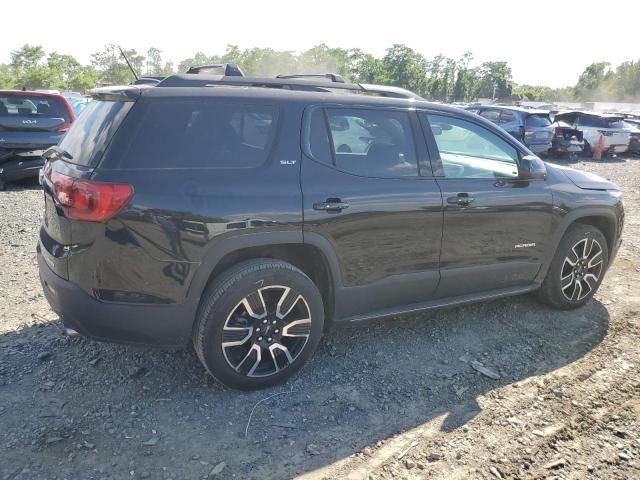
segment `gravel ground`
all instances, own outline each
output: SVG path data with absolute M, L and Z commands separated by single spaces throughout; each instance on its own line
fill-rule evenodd
M 624 189 L 627 215 L 624 245 L 597 296 L 582 309 L 570 312 L 552 311 L 528 296 L 411 316 L 354 327 L 342 325 L 328 334 L 311 362 L 289 384 L 270 391 L 243 393 L 226 390 L 209 379 L 192 353 L 120 346 L 61 336 L 56 318 L 41 294 L 34 253 L 42 207 L 42 193 L 36 186 L 14 187 L 0 194 L 0 433 L 0 479 L 111 479 L 288 478 L 299 476 L 306 479 L 495 478 L 621 479 L 640 478 L 640 324 L 640 296 L 636 288 L 640 267 L 640 159 L 580 163 L 574 166 L 611 178 Z

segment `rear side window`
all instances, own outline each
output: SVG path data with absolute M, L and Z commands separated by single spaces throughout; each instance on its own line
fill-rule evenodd
M 94 100 L 90 102 L 83 112 L 74 123 L 61 142 L 60 147 L 70 153 L 71 157 L 68 161 L 76 164 L 88 166 L 95 166 L 103 154 L 113 135 L 133 105 L 133 102 L 101 101 Z
M 546 115 L 528 115 L 525 121 L 525 126 L 530 127 L 547 127 L 551 125 L 550 118 Z
M 65 120 L 65 123 L 70 123 L 71 120 L 63 100 L 57 97 L 41 95 L 33 95 L 11 94 L 4 93 L 0 95 L 0 116 L 11 116 L 27 118 L 47 117 L 48 118 L 61 118 Z
M 411 125 L 408 113 L 395 111 L 367 109 L 344 109 L 330 108 L 326 110 L 325 126 L 323 130 L 318 113 L 312 121 L 310 148 L 315 157 L 321 160 L 326 159 L 328 150 L 337 168 L 360 176 L 390 178 L 412 176 L 418 176 L 417 158 Z M 329 141 L 324 141 L 327 129 L 328 124 Z
M 103 166 L 109 168 L 243 168 L 259 166 L 267 160 L 275 138 L 277 123 L 277 110 L 269 106 L 191 102 L 153 102 L 137 105 L 123 126 L 124 135 L 118 135 L 109 150 Z

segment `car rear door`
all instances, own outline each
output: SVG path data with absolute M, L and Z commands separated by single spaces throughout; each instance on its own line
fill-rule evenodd
M 328 244 L 335 254 L 339 270 L 338 288 L 336 292 L 336 318 L 348 318 L 400 306 L 422 302 L 433 297 L 439 281 L 439 261 L 442 230 L 442 197 L 428 161 L 426 149 L 415 111 L 399 109 L 329 106 L 325 107 L 315 106 L 306 110 L 301 178 L 304 202 L 304 242 Z
M 419 112 L 430 150 L 434 171 L 443 194 L 444 220 L 440 267 L 441 279 L 437 293 L 437 297 L 453 297 L 503 289 L 526 287 L 532 283 L 542 265 L 552 226 L 552 196 L 544 180 L 521 181 L 518 176 L 518 164 L 520 149 L 515 142 L 479 120 L 446 112 Z

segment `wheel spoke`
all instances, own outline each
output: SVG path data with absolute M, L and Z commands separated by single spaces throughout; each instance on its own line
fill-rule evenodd
M 295 295 L 290 295 L 291 289 L 286 288 L 277 305 L 276 311 L 276 315 L 279 319 L 283 319 L 287 317 L 302 298 L 302 295 L 293 296 Z M 293 297 L 293 302 L 288 300 Z
M 583 278 L 583 279 L 589 290 L 587 293 L 591 292 L 591 291 L 597 283 L 598 279 L 594 274 L 591 273 L 587 273 Z M 590 282 L 589 280 L 591 280 L 591 284 Z
M 311 330 L 311 319 L 307 318 L 290 322 L 290 323 L 283 327 L 282 332 L 282 336 L 291 337 L 309 337 Z
M 268 315 L 266 304 L 263 296 L 261 290 L 257 290 L 257 291 L 246 297 L 241 302 L 248 314 L 252 317 L 256 319 L 262 319 Z
M 276 350 L 283 352 L 288 362 L 287 364 L 282 367 L 282 369 L 293 362 L 293 358 L 290 353 L 287 347 L 279 343 L 275 343 L 270 346 L 269 350 L 277 372 L 281 369 L 278 363 L 278 357 L 276 354 Z
M 573 273 L 572 271 L 572 273 L 562 278 L 561 279 L 561 288 L 563 292 L 567 289 L 574 283 L 575 277 Z
M 222 341 L 222 347 L 225 348 L 242 345 L 249 340 L 253 333 L 253 327 L 233 327 L 225 326 L 223 330 Z
M 601 264 L 602 264 L 603 260 L 602 255 L 602 250 L 599 250 L 596 254 L 591 257 L 588 262 L 588 266 L 589 268 L 593 268 Z
M 585 259 L 589 258 L 591 252 L 593 248 L 593 243 L 595 242 L 591 239 L 585 239 L 585 243 L 583 249 L 583 254 L 582 258 Z
M 235 368 L 235 370 L 248 376 L 252 376 L 254 372 L 260 363 L 262 359 L 262 349 L 257 344 L 253 344 L 245 356 L 238 364 Z M 251 354 L 255 354 L 256 360 L 249 369 L 243 368 L 243 366 L 247 360 L 253 355 Z
M 582 291 L 582 285 L 580 280 L 576 279 L 575 284 L 576 288 L 575 288 L 571 297 L 571 300 L 579 300 L 581 299 Z

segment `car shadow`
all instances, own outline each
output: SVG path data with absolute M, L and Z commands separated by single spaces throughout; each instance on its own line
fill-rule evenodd
M 313 359 L 287 384 L 259 392 L 230 391 L 211 380 L 190 351 L 168 351 L 100 343 L 86 339 L 62 337 L 50 321 L 0 336 L 0 406 L 0 426 L 4 439 L 0 441 L 5 460 L 0 467 L 0 478 L 27 467 L 37 479 L 39 473 L 77 478 L 108 471 L 112 478 L 137 478 L 144 473 L 149 478 L 201 478 L 217 468 L 222 468 L 221 478 L 286 478 L 321 469 L 398 434 L 430 424 L 438 431 L 450 432 L 463 426 L 483 410 L 478 399 L 502 387 L 545 374 L 575 362 L 599 345 L 608 331 L 609 316 L 605 307 L 594 299 L 581 309 L 567 312 L 552 310 L 536 302 L 531 295 L 432 312 L 372 323 L 336 326 L 326 335 Z

